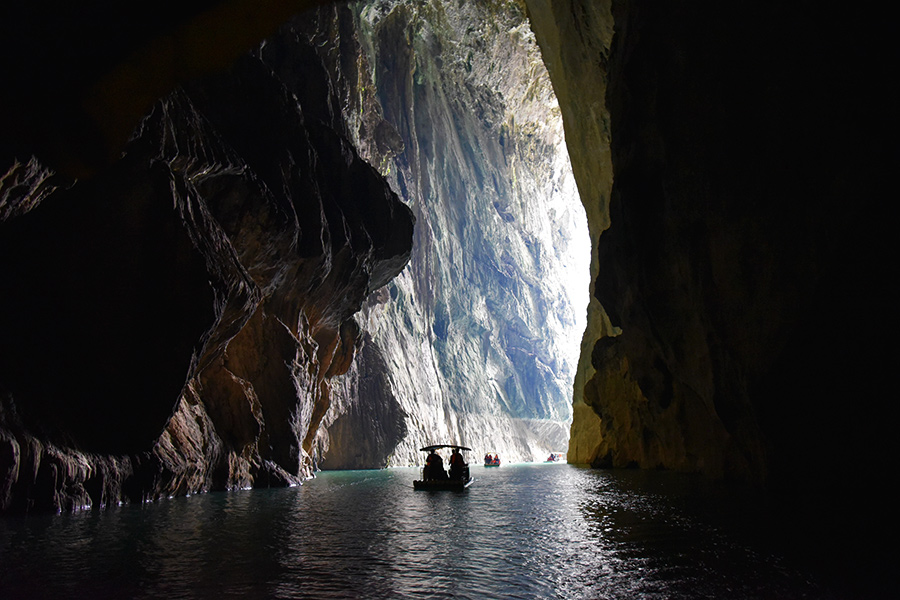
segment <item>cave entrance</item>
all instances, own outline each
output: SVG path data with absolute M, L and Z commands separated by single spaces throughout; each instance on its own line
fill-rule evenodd
M 405 417 L 406 441 L 392 451 L 388 462 L 415 464 L 417 446 L 439 431 L 443 439 L 467 444 L 480 453 L 482 445 L 514 461 L 544 460 L 550 452 L 566 452 L 572 413 L 572 392 L 588 302 L 590 243 L 585 213 L 579 198 L 567 152 L 560 110 L 523 6 L 513 1 L 487 4 L 437 0 L 425 4 L 395 1 L 357 3 L 325 9 L 305 33 L 333 71 L 332 82 L 340 91 L 345 126 L 366 160 L 377 168 L 417 217 L 410 266 L 372 299 L 359 315 L 372 339 L 363 351 L 404 358 L 384 361 L 390 371 L 384 378 Z

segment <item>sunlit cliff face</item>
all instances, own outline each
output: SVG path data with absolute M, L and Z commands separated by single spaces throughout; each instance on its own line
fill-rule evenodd
M 357 318 L 368 335 L 357 365 L 367 367 L 334 383 L 333 423 L 323 438 L 322 467 L 417 464 L 421 446 L 450 439 L 472 447 L 477 455 L 495 451 L 512 461 L 542 459 L 552 451 L 565 451 L 571 413 L 571 392 L 585 316 L 589 248 L 586 223 L 565 147 L 560 111 L 523 9 L 515 3 L 393 2 L 358 3 L 322 13 L 314 30 L 301 18 L 284 38 L 307 35 L 332 67 L 331 79 L 339 90 L 341 116 L 350 136 L 416 214 L 417 228 L 409 267 L 369 301 Z M 378 406 L 396 406 L 391 416 L 383 415 Z M 395 447 L 377 436 L 400 441 Z M 373 373 L 371 360 L 382 366 Z

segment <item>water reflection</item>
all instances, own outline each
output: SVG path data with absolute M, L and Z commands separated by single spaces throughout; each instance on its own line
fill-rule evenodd
M 778 555 L 746 540 L 732 521 L 734 508 L 715 510 L 716 493 L 688 478 L 666 473 L 598 472 L 561 465 L 524 465 L 474 471 L 477 481 L 466 493 L 412 491 L 416 470 L 327 473 L 299 488 L 209 495 L 177 499 L 143 507 L 123 507 L 100 513 L 0 520 L 0 597 L 189 598 L 698 598 L 829 598 L 806 574 L 790 569 Z

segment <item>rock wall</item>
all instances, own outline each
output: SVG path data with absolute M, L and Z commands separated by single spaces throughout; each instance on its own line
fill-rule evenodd
M 514 2 L 454 3 L 369 2 L 331 7 L 299 17 L 224 70 L 198 68 L 195 47 L 184 47 L 183 64 L 158 64 L 195 33 L 198 42 L 242 26 L 232 18 L 219 30 L 197 29 L 210 16 L 187 8 L 175 32 L 151 43 L 106 74 L 87 70 L 99 83 L 60 82 L 60 91 L 77 91 L 85 105 L 33 106 L 24 133 L 44 108 L 67 130 L 4 139 L 0 239 L 4 292 L 0 301 L 0 345 L 2 510 L 69 509 L 222 489 L 296 484 L 318 467 L 351 468 L 418 463 L 420 445 L 452 439 L 512 460 L 532 460 L 565 448 L 583 292 L 566 292 L 571 273 L 586 270 L 587 251 L 575 248 L 585 228 L 563 142 L 561 117 L 522 5 Z M 74 144 L 99 149 L 143 96 L 125 80 L 143 66 L 163 81 L 181 83 L 142 117 L 120 157 L 71 153 Z M 93 131 L 82 113 L 102 87 L 118 107 Z M 98 42 L 100 54 L 117 46 Z M 234 39 L 221 52 L 234 52 Z
M 568 417 L 552 398 L 550 380 L 567 368 L 576 371 L 570 462 L 692 470 L 852 498 L 879 476 L 895 455 L 891 379 L 899 364 L 894 346 L 891 223 L 884 213 L 896 130 L 896 93 L 888 83 L 892 22 L 870 13 L 688 2 L 526 0 L 529 19 L 559 101 L 567 145 L 593 242 L 591 303 L 578 368 L 556 364 L 555 327 L 534 324 L 563 319 L 542 288 L 554 275 L 546 210 L 537 201 L 565 188 L 558 125 L 538 116 L 552 103 L 535 54 L 509 50 L 531 44 L 518 3 L 375 3 L 320 12 L 315 25 L 296 23 L 222 75 L 186 84 L 146 113 L 122 157 L 95 144 L 90 117 L 112 132 L 138 125 L 116 111 L 79 111 L 128 80 L 128 68 L 105 80 L 107 43 L 58 52 L 70 13 L 48 16 L 51 46 L 40 46 L 32 9 L 3 9 L 4 74 L 0 193 L 0 502 L 6 510 L 71 508 L 211 489 L 296 482 L 331 453 L 338 466 L 363 466 L 351 443 L 377 463 L 403 464 L 432 438 L 501 432 L 502 451 L 526 453 L 536 430 Z M 156 48 L 196 50 L 188 34 Z M 139 106 L 131 92 L 99 106 Z M 39 68 L 56 52 L 56 70 Z M 197 6 L 179 13 L 190 25 Z M 131 31 L 162 26 L 156 18 Z
M 409 268 L 366 304 L 358 319 L 370 336 L 361 349 L 362 361 L 350 369 L 326 422 L 335 421 L 321 437 L 323 468 L 419 464 L 423 445 L 454 440 L 474 448 L 476 459 L 490 450 L 511 461 L 536 460 L 566 449 L 572 387 L 584 317 L 589 249 L 585 218 L 574 185 L 563 136 L 561 115 L 522 4 L 515 2 L 433 2 L 381 1 L 356 3 L 320 10 L 314 23 L 305 16 L 294 23 L 295 34 L 310 39 L 328 64 L 348 135 L 416 214 L 417 224 Z M 349 440 L 357 440 L 352 458 L 346 455 Z M 371 368 L 383 364 L 380 376 Z
M 610 13 L 610 3 L 601 1 L 585 6 L 539 0 L 527 0 L 526 5 L 530 23 L 541 49 L 543 61 L 547 66 L 563 118 L 567 146 L 580 197 L 587 216 L 591 246 L 590 278 L 592 282 L 597 280 L 599 269 L 596 250 L 601 233 L 609 227 L 609 201 L 613 179 L 610 146 L 610 117 L 606 106 L 607 64 L 613 32 L 613 20 Z M 596 450 L 597 432 L 602 423 L 592 406 L 591 395 L 585 396 L 586 386 L 596 372 L 591 357 L 594 343 L 598 339 L 617 335 L 621 331 L 612 324 L 595 294 L 590 289 L 586 325 L 582 336 L 579 359 L 573 385 L 573 417 L 569 441 L 568 461 L 578 464 L 590 463 Z
M 0 359 L 3 510 L 64 509 L 219 489 L 296 484 L 313 473 L 310 453 L 317 430 L 330 405 L 329 380 L 347 371 L 363 334 L 353 317 L 367 296 L 402 270 L 410 258 L 414 217 L 333 124 L 323 67 L 310 48 L 298 47 L 297 61 L 312 60 L 303 83 L 282 76 L 259 53 L 244 55 L 231 69 L 187 84 L 159 101 L 136 129 L 121 158 L 88 180 L 71 183 L 36 161 L 13 163 L 2 180 L 0 250 L 4 289 L 0 297 Z
M 881 206 L 896 119 L 889 108 L 896 99 L 883 78 L 889 34 L 863 15 L 804 10 L 797 5 L 770 9 L 750 4 L 602 2 L 528 0 L 529 14 L 560 102 L 575 174 L 592 226 L 595 249 L 593 297 L 603 307 L 588 330 L 576 398 L 569 461 L 600 466 L 663 467 L 771 483 L 806 492 L 828 486 L 829 495 L 852 495 L 852 487 L 888 464 L 892 445 L 882 417 L 888 410 L 885 393 L 899 358 L 889 342 L 895 293 L 888 288 L 884 259 L 890 237 Z M 847 479 L 835 488 L 830 474 L 837 468 Z

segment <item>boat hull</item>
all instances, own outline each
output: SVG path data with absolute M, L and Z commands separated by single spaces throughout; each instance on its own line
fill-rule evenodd
M 414 490 L 439 491 L 460 491 L 464 490 L 472 484 L 475 478 L 469 477 L 467 479 L 453 480 L 414 480 L 413 484 Z

